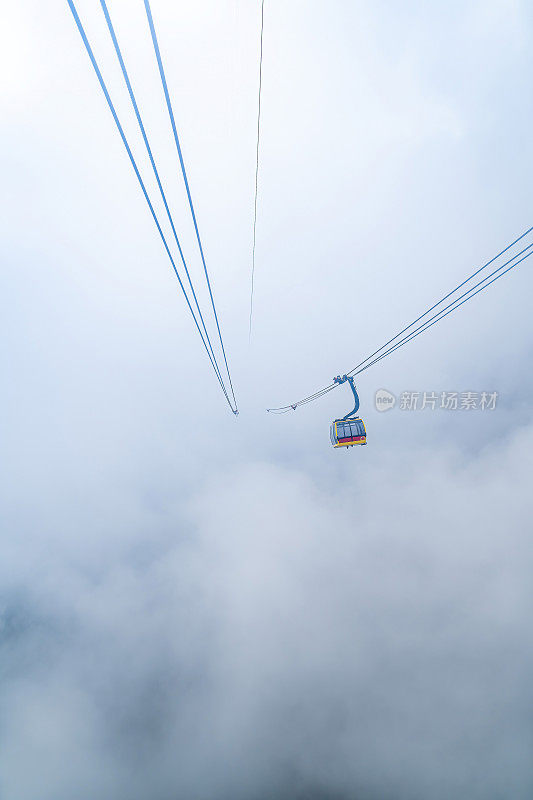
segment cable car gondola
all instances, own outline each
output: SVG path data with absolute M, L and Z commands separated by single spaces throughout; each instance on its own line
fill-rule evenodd
M 331 425 L 330 430 L 330 436 L 333 447 L 337 448 L 342 447 L 350 447 L 356 445 L 367 445 L 365 426 L 363 420 L 356 415 L 359 408 L 359 400 L 353 377 L 345 375 L 335 377 L 333 382 L 341 384 L 349 381 L 355 400 L 355 406 L 353 410 L 343 418 L 334 420 Z

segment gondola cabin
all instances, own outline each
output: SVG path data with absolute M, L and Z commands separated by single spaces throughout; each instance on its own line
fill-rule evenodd
M 365 426 L 363 420 L 357 416 L 352 418 L 335 420 L 331 425 L 330 430 L 330 436 L 332 444 L 335 448 L 344 447 L 348 447 L 356 445 L 367 445 Z

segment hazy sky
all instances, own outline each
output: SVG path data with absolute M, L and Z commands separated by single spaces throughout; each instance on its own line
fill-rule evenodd
M 265 408 L 296 401 L 352 367 L 531 225 L 533 6 L 518 0 L 434 3 L 265 1 L 263 100 L 254 332 L 248 343 L 260 0 L 151 1 L 241 413 L 231 416 L 207 362 L 66 3 L 28 0 L 2 8 L 0 23 L 1 299 L 3 397 L 0 562 L 0 797 L 4 800 L 390 800 L 525 800 L 533 795 L 532 497 L 531 268 L 528 261 L 422 337 L 365 373 L 358 385 L 369 446 L 335 452 L 329 442 L 329 422 L 351 408 L 346 387 L 285 417 L 268 415 Z M 141 0 L 107 0 L 195 277 L 202 274 Z M 392 392 L 497 391 L 495 411 L 374 411 L 374 392 L 382 387 Z M 79 0 L 78 7 L 144 171 L 146 163 L 97 0 Z

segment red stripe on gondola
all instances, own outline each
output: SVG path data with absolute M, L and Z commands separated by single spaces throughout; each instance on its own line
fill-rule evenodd
M 364 436 L 360 436 L 358 437 L 347 437 L 339 438 L 337 439 L 338 443 L 356 442 L 364 440 L 365 438 Z

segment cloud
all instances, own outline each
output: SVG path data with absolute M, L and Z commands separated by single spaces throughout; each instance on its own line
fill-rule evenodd
M 189 502 L 178 502 L 166 524 L 145 524 L 136 541 L 111 550 L 90 569 L 73 562 L 67 544 L 31 576 L 12 576 L 3 611 L 4 686 L 1 769 L 4 797 L 9 800 L 107 796 L 167 798 L 366 797 L 424 798 L 530 796 L 533 779 L 527 741 L 526 705 L 533 654 L 528 634 L 531 609 L 529 586 L 533 554 L 530 538 L 531 503 L 526 472 L 533 434 L 529 427 L 508 440 L 497 454 L 489 449 L 470 460 L 453 451 L 419 450 L 365 467 L 355 454 L 339 485 L 331 477 L 319 482 L 303 471 L 254 462 L 226 473 L 211 473 Z M 82 535 L 95 543 L 117 536 L 109 513 L 101 532 L 85 528 Z

